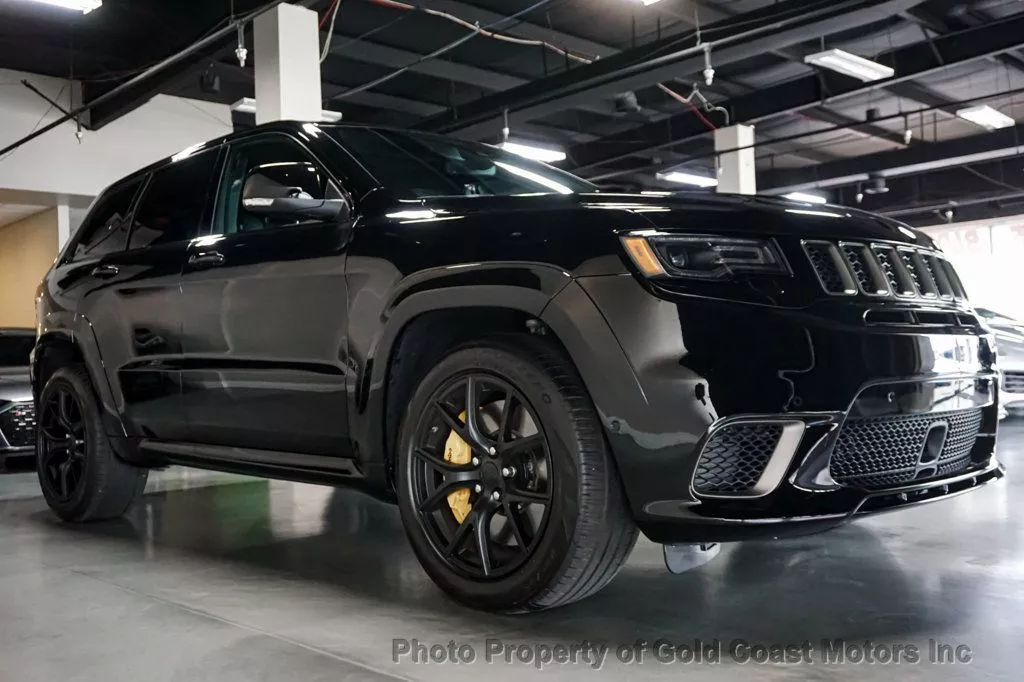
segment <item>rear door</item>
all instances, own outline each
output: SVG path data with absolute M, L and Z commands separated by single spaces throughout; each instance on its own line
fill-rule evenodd
M 82 229 L 83 233 L 64 268 L 65 291 L 78 298 L 78 332 L 93 335 L 128 435 L 163 440 L 188 440 L 187 424 L 181 402 L 182 325 L 180 307 L 180 277 L 188 243 L 211 218 L 207 199 L 217 172 L 219 151 L 215 149 L 180 158 L 115 190 L 97 205 Z
M 343 192 L 309 150 L 289 136 L 274 133 L 232 143 L 219 187 L 213 233 L 190 244 L 183 277 L 185 371 L 183 377 L 184 398 L 195 443 L 312 455 L 350 456 L 346 383 L 349 371 L 346 329 L 348 299 L 345 277 L 345 248 L 348 231 L 335 220 L 285 218 L 254 214 L 246 210 L 241 191 L 247 180 L 257 174 L 266 186 L 284 187 L 299 197 L 343 201 Z

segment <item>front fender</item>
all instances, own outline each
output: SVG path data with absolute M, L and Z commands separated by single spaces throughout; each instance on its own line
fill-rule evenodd
M 348 263 L 352 302 L 349 326 L 349 345 L 354 365 L 349 388 L 351 434 L 366 476 L 382 488 L 387 486 L 386 454 L 388 450 L 386 396 L 389 365 L 399 338 L 414 320 L 428 313 L 474 309 L 499 309 L 516 311 L 537 319 L 555 295 L 570 283 L 572 277 L 562 269 L 548 264 L 523 262 L 464 264 L 424 270 L 405 278 L 395 278 L 386 289 L 387 279 L 394 275 L 353 257 Z

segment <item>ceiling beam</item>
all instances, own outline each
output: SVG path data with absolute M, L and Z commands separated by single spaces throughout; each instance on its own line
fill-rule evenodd
M 761 173 L 758 179 L 759 189 L 768 194 L 783 194 L 794 191 L 842 186 L 868 180 L 871 175 L 893 177 L 926 172 L 1019 155 L 1024 152 L 1024 123 L 1013 127 L 940 142 L 835 161 L 806 168 L 776 170 Z
M 896 49 L 881 56 L 882 61 L 899 63 L 899 75 L 883 83 L 866 83 L 838 74 L 824 71 L 727 100 L 719 104 L 729 110 L 733 121 L 755 123 L 821 106 L 846 97 L 867 94 L 878 88 L 908 81 L 1024 46 L 1024 16 L 1016 15 L 992 24 L 939 37 L 930 43 L 920 43 Z M 689 112 L 605 138 L 599 141 L 578 146 L 571 151 L 579 169 L 595 168 L 631 156 L 646 155 L 707 134 L 707 128 Z
M 949 33 L 980 25 L 992 19 L 987 13 L 981 18 L 973 18 L 972 12 L 982 12 L 981 8 L 977 6 L 971 7 L 964 7 L 963 0 L 933 0 L 927 7 L 921 6 L 913 8 L 904 13 L 905 18 L 920 26 L 939 34 Z M 1018 55 L 1006 53 L 994 56 L 993 60 L 1018 72 L 1024 73 L 1024 61 Z
M 704 67 L 703 51 L 693 46 L 682 47 L 679 37 L 670 37 L 541 79 L 508 91 L 482 98 L 453 112 L 428 119 L 420 127 L 426 130 L 458 134 L 470 138 L 488 135 L 507 110 L 513 122 L 527 121 L 623 92 L 669 80 L 684 74 L 698 74 Z M 715 23 L 704 30 L 715 29 L 714 64 L 720 67 L 764 54 L 768 50 L 792 46 L 812 38 L 845 30 L 881 19 L 919 4 L 923 0 L 858 0 L 851 5 L 823 6 L 814 0 L 786 0 L 734 18 Z M 793 12 L 785 19 L 762 25 L 760 32 L 749 23 L 758 19 L 771 20 L 781 12 Z
M 338 45 L 329 51 L 332 56 L 398 69 L 406 69 L 411 72 L 472 86 L 488 92 L 507 90 L 529 83 L 527 79 L 483 68 L 442 59 L 424 60 L 424 54 L 408 51 L 377 43 L 340 36 L 335 36 L 333 43 Z M 609 103 L 596 103 L 580 108 L 602 116 L 610 117 L 615 115 L 614 107 Z M 329 99 L 344 99 L 344 94 Z M 447 107 L 442 106 L 436 114 L 444 111 Z M 435 114 L 421 114 L 426 117 Z

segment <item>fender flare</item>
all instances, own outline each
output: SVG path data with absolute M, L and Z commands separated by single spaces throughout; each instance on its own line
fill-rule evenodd
M 425 314 L 447 310 L 481 308 L 513 310 L 538 319 L 549 302 L 572 281 L 571 275 L 562 269 L 548 264 L 511 262 L 474 264 L 436 268 L 419 272 L 403 281 L 393 289 L 380 316 L 382 330 L 372 344 L 350 394 L 355 396 L 351 406 L 352 437 L 360 451 L 365 475 L 383 489 L 388 485 L 386 467 L 388 435 L 386 431 L 386 394 L 389 369 L 397 341 L 411 322 Z
M 57 341 L 74 346 L 81 355 L 99 399 L 105 429 L 108 436 L 124 438 L 126 433 L 112 388 L 99 349 L 91 323 L 84 315 L 76 314 L 70 325 L 71 332 L 64 327 L 44 328 L 37 341 L 36 347 L 37 351 L 48 343 Z M 34 393 L 37 399 L 43 388 L 38 382 L 39 376 L 39 352 L 33 352 L 31 374 Z

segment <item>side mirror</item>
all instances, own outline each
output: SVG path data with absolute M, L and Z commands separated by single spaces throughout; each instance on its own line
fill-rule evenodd
M 282 185 L 259 173 L 254 173 L 246 179 L 242 194 L 242 205 L 246 211 L 259 216 L 268 216 L 299 220 L 306 219 L 343 221 L 348 219 L 351 210 L 348 203 L 341 195 L 336 199 L 318 199 L 311 197 L 299 187 L 291 187 Z

